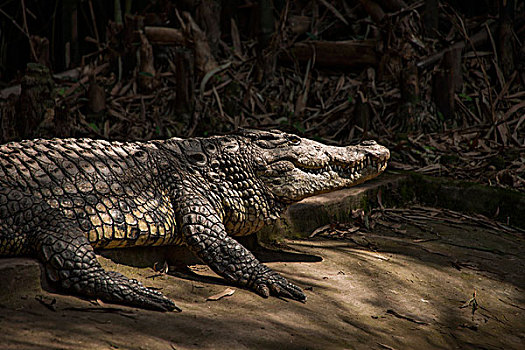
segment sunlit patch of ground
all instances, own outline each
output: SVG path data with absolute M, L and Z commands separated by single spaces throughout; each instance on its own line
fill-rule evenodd
M 324 234 L 308 239 L 287 241 L 288 249 L 284 252 L 259 251 L 260 259 L 305 289 L 308 299 L 306 304 L 274 298 L 264 299 L 248 291 L 236 288 L 235 294 L 216 301 L 205 301 L 209 297 L 223 292 L 228 286 L 215 279 L 167 276 L 148 278 L 155 274 L 152 269 L 118 265 L 102 257 L 103 265 L 138 279 L 147 285 L 159 288 L 183 309 L 183 313 L 159 313 L 109 304 L 95 305 L 80 298 L 41 291 L 21 290 L 19 296 L 0 308 L 0 349 L 239 349 L 452 349 L 521 349 L 525 340 L 525 251 L 522 236 L 481 226 L 474 221 L 457 224 L 436 219 L 421 227 L 392 225 L 377 225 L 367 232 L 336 236 Z M 191 269 L 203 276 L 214 275 L 204 266 L 198 264 Z

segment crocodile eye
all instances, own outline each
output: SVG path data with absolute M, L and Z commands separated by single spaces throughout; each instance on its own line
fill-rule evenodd
M 146 152 L 142 150 L 135 151 L 133 155 L 140 161 L 146 161 L 147 159 L 147 154 Z
M 291 145 L 296 146 L 300 144 L 302 139 L 297 136 L 293 135 L 289 137 L 288 140 Z

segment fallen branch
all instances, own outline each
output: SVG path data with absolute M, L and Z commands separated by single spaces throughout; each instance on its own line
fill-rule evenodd
M 447 53 L 451 51 L 458 50 L 462 50 L 469 44 L 474 46 L 478 46 L 484 44 L 488 39 L 488 33 L 486 29 L 482 29 L 482 30 L 470 37 L 471 39 L 458 42 L 445 49 L 426 58 L 416 64 L 418 68 L 425 68 L 437 62 Z M 492 33 L 495 29 L 494 26 L 489 27 Z

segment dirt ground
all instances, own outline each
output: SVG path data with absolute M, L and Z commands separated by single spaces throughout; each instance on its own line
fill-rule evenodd
M 160 289 L 184 310 L 180 313 L 161 313 L 109 304 L 99 305 L 76 297 L 41 291 L 21 291 L 18 296 L 0 306 L 0 349 L 428 349 L 525 349 L 525 252 L 523 236 L 496 231 L 473 224 L 453 225 L 436 220 L 424 228 L 410 227 L 402 230 L 380 226 L 368 233 L 349 238 L 327 237 L 285 241 L 286 248 L 258 249 L 257 255 L 271 267 L 305 289 L 309 299 L 305 304 L 276 298 L 264 299 L 246 290 L 235 288 L 235 294 L 216 301 L 205 300 L 229 288 L 203 265 L 191 266 L 191 270 L 200 276 L 178 272 L 177 276 L 167 275 L 151 278 L 155 274 L 151 268 L 139 268 L 120 265 L 101 257 L 104 265 Z

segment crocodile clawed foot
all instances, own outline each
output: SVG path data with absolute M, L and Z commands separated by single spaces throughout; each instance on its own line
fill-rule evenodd
M 133 279 L 129 279 L 121 274 L 114 272 L 107 272 L 104 281 L 106 288 L 102 288 L 102 290 L 107 290 L 100 297 L 105 301 L 118 303 L 158 311 L 182 311 L 172 300 L 166 297 L 161 293 L 155 290 L 145 287 L 139 282 Z
M 303 302 L 306 302 L 307 298 L 302 289 L 286 280 L 285 278 L 276 273 L 272 271 L 272 273 L 264 275 L 258 278 L 254 285 L 254 290 L 260 295 L 266 298 L 272 295 L 279 297 L 283 297 Z

